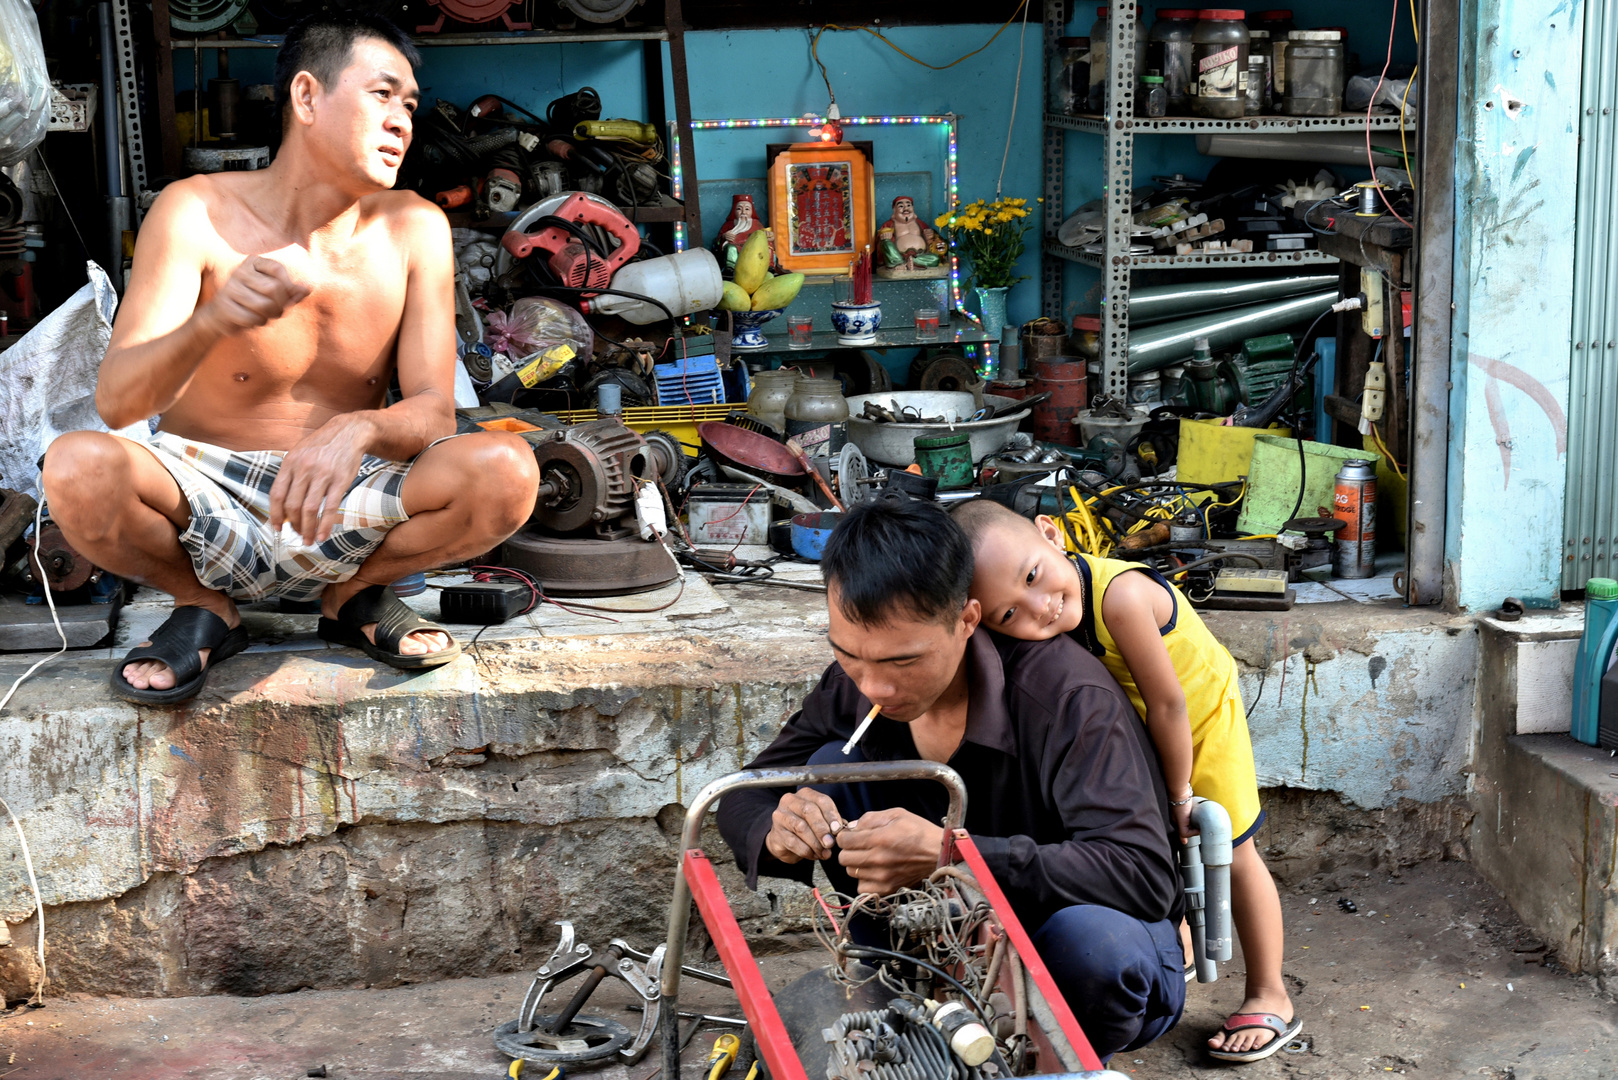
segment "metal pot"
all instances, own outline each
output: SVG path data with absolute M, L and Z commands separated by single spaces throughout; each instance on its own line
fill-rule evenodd
M 959 431 L 969 434 L 972 459 L 975 464 L 1004 446 L 1030 411 L 1026 409 L 990 420 L 970 421 L 978 406 L 973 394 L 963 392 L 926 391 L 892 391 L 849 397 L 849 438 L 870 460 L 889 466 L 905 467 L 915 462 L 915 437 L 934 436 Z M 871 421 L 861 415 L 868 400 L 897 413 L 908 406 L 924 416 L 943 416 L 945 421 L 933 423 L 891 423 Z M 982 399 L 984 406 L 995 407 L 1014 403 L 1014 399 L 985 393 Z

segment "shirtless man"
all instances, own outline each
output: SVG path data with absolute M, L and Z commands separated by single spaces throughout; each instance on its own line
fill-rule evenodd
M 919 268 L 931 269 L 939 266 L 948 249 L 942 239 L 917 219 L 912 197 L 900 196 L 892 201 L 892 217 L 880 227 L 878 236 L 883 265 L 913 271 Z
M 175 614 L 111 673 L 113 690 L 132 701 L 170 704 L 198 693 L 209 668 L 248 644 L 235 601 L 278 597 L 321 601 L 320 637 L 359 648 L 392 667 L 415 670 L 450 662 L 460 649 L 447 632 L 416 617 L 387 586 L 403 576 L 484 553 L 517 529 L 533 508 L 539 478 L 528 444 L 505 432 L 453 436 L 454 331 L 450 229 L 441 211 L 413 193 L 391 190 L 409 142 L 418 95 L 415 48 L 397 28 L 372 16 L 342 15 L 305 22 L 288 34 L 275 70 L 284 142 L 268 170 L 195 176 L 167 187 L 145 219 L 97 388 L 98 411 L 113 429 L 160 415 L 159 430 L 145 443 L 91 431 L 63 435 L 46 453 L 43 481 L 52 516 L 72 544 L 99 566 L 175 596 Z M 395 374 L 401 398 L 383 407 Z

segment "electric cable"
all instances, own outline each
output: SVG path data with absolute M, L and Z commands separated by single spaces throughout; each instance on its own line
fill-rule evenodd
M 47 981 L 45 966 L 45 924 L 44 911 L 36 876 L 25 834 L 16 816 L 4 799 L 0 799 L 0 807 L 4 808 L 17 833 L 36 907 L 36 917 L 38 929 L 37 948 L 38 970 L 34 993 L 29 1000 L 29 1005 L 44 1005 L 44 988 Z
M 41 481 L 40 499 L 36 504 L 36 519 L 32 555 L 38 576 L 37 580 L 44 593 L 56 629 L 61 639 L 62 645 L 58 651 L 37 661 L 15 680 L 4 697 L 0 697 L 0 709 L 4 709 L 22 683 L 48 662 L 64 654 L 68 650 L 69 645 L 55 606 L 50 584 L 39 556 L 39 546 L 42 527 L 42 515 L 44 504 L 44 492 Z
M 913 56 L 884 36 L 883 31 L 863 25 L 845 26 L 834 24 L 823 24 L 814 36 L 817 41 L 819 35 L 827 30 L 847 32 L 852 31 L 862 31 L 875 37 L 907 59 L 921 66 L 937 71 L 947 70 L 987 49 L 1013 21 L 1023 14 L 1028 4 L 1028 0 L 1023 0 L 1007 19 L 983 45 L 947 64 L 935 65 Z
M 1395 0 L 1390 25 L 1387 56 L 1376 86 L 1373 90 L 1366 111 L 1365 142 L 1367 157 L 1373 182 L 1375 182 L 1375 166 L 1371 143 L 1371 128 L 1370 124 L 1376 96 L 1382 86 L 1391 63 L 1394 37 L 1400 14 L 1400 0 Z M 1396 211 L 1382 187 L 1378 185 L 1375 189 L 1389 212 L 1408 228 L 1415 228 L 1412 224 Z M 1403 134 L 1402 115 L 1400 121 L 1401 138 Z
M 1026 27 L 1029 4 L 1024 0 L 1022 7 L 1022 24 L 1019 40 L 1019 51 L 1006 141 L 999 173 L 997 177 L 996 194 L 997 199 L 1001 197 L 1004 172 L 1008 159 L 1015 123 L 1017 106 L 1020 94 L 1020 83 L 1026 40 Z

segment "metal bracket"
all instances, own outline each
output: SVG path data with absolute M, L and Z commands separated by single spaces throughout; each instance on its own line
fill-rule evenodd
M 111 0 L 113 15 L 115 43 L 119 73 L 119 103 L 122 114 L 129 171 L 128 195 L 133 199 L 148 188 L 148 179 L 137 88 L 133 38 L 128 0 Z

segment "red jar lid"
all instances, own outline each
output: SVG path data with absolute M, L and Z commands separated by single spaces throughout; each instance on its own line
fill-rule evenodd
M 1097 316 L 1077 315 L 1073 321 L 1074 330 L 1082 330 L 1099 332 L 1101 329 L 1101 319 Z
M 1103 18 L 1108 17 L 1109 8 L 1105 6 L 1096 8 L 1096 13 L 1098 17 Z
M 1254 20 L 1270 21 L 1293 20 L 1293 11 L 1289 9 L 1277 9 L 1255 13 Z
M 1225 9 L 1207 9 L 1199 12 L 1199 19 L 1211 21 L 1240 21 L 1246 18 L 1245 10 Z
M 1156 16 L 1159 20 L 1166 19 L 1172 19 L 1191 20 L 1197 18 L 1197 11 L 1193 9 L 1157 9 Z

